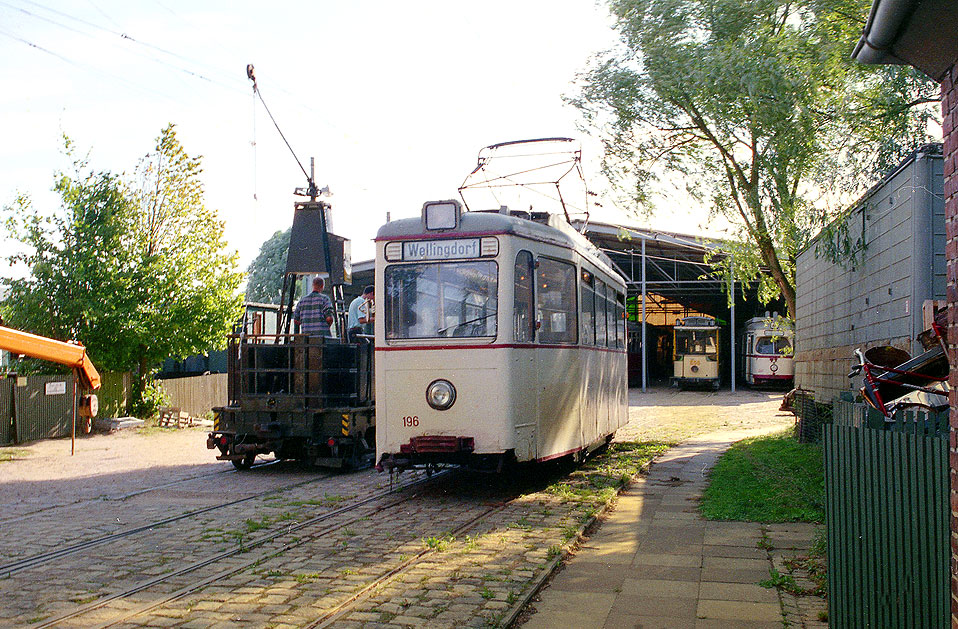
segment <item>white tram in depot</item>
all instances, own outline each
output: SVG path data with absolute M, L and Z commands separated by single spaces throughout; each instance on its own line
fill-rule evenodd
M 425 203 L 421 218 L 394 221 L 383 226 L 377 234 L 376 285 L 378 309 L 376 324 L 377 469 L 400 470 L 410 467 L 455 464 L 496 472 L 512 462 L 542 461 L 567 456 L 582 458 L 607 442 L 627 420 L 625 281 L 613 269 L 609 259 L 558 215 L 509 211 L 463 212 L 457 200 Z
M 794 337 L 794 327 L 791 321 L 776 314 L 753 318 L 746 322 L 742 343 L 743 365 L 742 371 L 747 384 L 753 386 L 762 386 L 779 385 L 790 388 L 794 377 L 793 343 Z
M 714 318 L 707 316 L 687 316 L 677 320 L 674 326 L 673 355 L 673 375 L 672 384 L 678 388 L 693 387 L 710 387 L 717 391 L 720 385 L 719 354 L 719 328 Z

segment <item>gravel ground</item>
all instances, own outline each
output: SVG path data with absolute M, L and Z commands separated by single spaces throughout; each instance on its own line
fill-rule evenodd
M 617 432 L 616 441 L 645 441 L 654 440 L 677 443 L 696 435 L 725 430 L 763 428 L 795 420 L 791 413 L 778 410 L 785 393 L 740 389 L 734 394 L 727 390 L 716 391 L 683 391 L 664 387 L 650 389 L 645 394 L 639 389 L 629 389 L 629 423 Z
M 0 463 L 0 509 L 5 517 L 25 514 L 44 508 L 134 491 L 144 486 L 157 484 L 157 478 L 173 481 L 215 471 L 229 465 L 215 460 L 214 452 L 205 449 L 206 431 L 202 429 L 165 429 L 148 428 L 123 430 L 110 434 L 85 435 L 76 439 L 75 452 L 71 457 L 71 442 L 70 438 L 44 440 L 25 445 L 0 448 L 0 456 L 11 454 L 12 460 Z

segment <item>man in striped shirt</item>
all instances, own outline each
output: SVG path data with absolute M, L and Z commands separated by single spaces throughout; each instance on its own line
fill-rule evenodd
M 300 333 L 324 336 L 331 336 L 330 330 L 333 314 L 333 307 L 330 298 L 322 293 L 324 286 L 324 280 L 320 277 L 315 277 L 312 282 L 312 292 L 300 299 L 294 310 L 293 318 Z

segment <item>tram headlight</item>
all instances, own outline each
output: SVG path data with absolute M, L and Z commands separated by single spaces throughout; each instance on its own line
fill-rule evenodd
M 428 405 L 437 410 L 446 410 L 454 404 L 456 399 L 456 388 L 447 380 L 440 379 L 434 381 L 428 385 L 426 392 L 426 397 Z

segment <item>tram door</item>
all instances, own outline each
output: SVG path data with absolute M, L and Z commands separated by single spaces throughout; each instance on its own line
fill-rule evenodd
M 536 266 L 536 354 L 535 369 L 538 380 L 537 392 L 539 400 L 539 457 L 546 456 L 574 449 L 581 441 L 580 405 L 578 388 L 573 384 L 580 382 L 581 371 L 576 344 L 578 328 L 576 267 L 570 262 L 539 256 Z
M 535 342 L 536 322 L 536 312 L 534 294 L 535 272 L 532 253 L 521 250 L 517 255 L 514 272 L 514 290 L 513 321 L 514 341 L 521 346 L 511 353 L 512 357 L 513 381 L 509 386 L 513 392 L 515 420 L 515 455 L 519 461 L 531 460 L 537 458 L 538 422 L 539 415 L 536 358 L 537 351 L 531 344 Z M 535 395 L 529 392 L 535 387 Z

